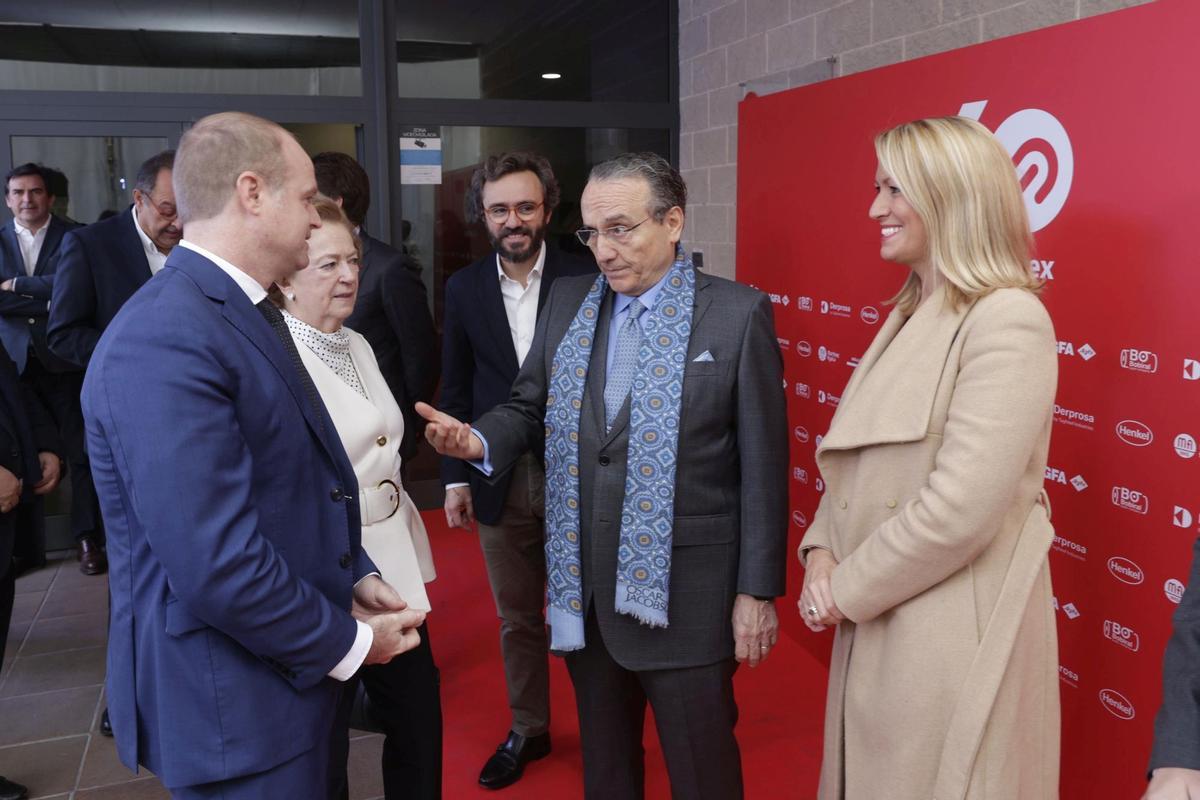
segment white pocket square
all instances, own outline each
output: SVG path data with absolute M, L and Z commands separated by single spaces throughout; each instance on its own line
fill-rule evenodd
M 706 350 L 698 356 L 692 361 L 696 362 L 710 362 L 714 361 L 714 357 L 709 350 Z

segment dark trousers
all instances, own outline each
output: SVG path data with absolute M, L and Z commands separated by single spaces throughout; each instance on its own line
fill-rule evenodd
M 644 796 L 644 751 L 642 740 L 647 700 L 651 704 L 675 800 L 735 800 L 743 796 L 740 752 L 733 732 L 738 717 L 731 680 L 737 665 L 732 658 L 706 666 L 672 669 L 633 671 L 621 667 L 608 652 L 591 609 L 585 628 L 586 647 L 565 656 L 579 711 L 585 795 L 588 800 L 641 800 Z
M 539 460 L 526 454 L 516 464 L 500 523 L 494 526 L 479 523 L 479 537 L 491 588 L 500 622 L 500 639 L 509 705 L 512 713 L 512 730 L 526 738 L 546 733 L 550 722 L 548 641 L 544 617 L 546 571 L 544 549 L 544 476 Z
M 15 597 L 15 573 L 12 566 L 13 545 L 15 534 L 15 512 L 0 515 L 0 663 L 3 663 Z
M 381 763 L 386 800 L 440 800 L 442 784 L 442 756 L 443 728 L 440 698 L 440 675 L 433 658 L 427 623 L 417 628 L 421 639 L 420 645 L 385 664 L 364 666 L 354 678 L 346 684 L 341 716 L 335 734 L 331 772 L 334 779 L 331 798 L 347 797 L 346 760 L 349 745 L 347 722 L 359 680 L 364 684 L 374 716 L 380 722 L 385 734 Z
M 84 442 L 84 430 L 80 399 L 84 372 L 53 373 L 47 370 L 31 350 L 21 380 L 32 388 L 46 408 L 50 411 L 63 443 L 71 488 L 71 522 L 72 532 L 76 539 L 91 536 L 103 542 L 103 529 L 97 496 L 92 479 Z

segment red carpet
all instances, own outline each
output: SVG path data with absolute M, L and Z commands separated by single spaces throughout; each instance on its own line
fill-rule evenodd
M 552 736 L 554 749 L 551 756 L 530 766 L 521 782 L 499 792 L 484 791 L 476 782 L 481 766 L 507 732 L 509 721 L 498 640 L 498 625 L 476 535 L 447 527 L 441 510 L 423 513 L 432 540 L 439 578 L 429 587 L 434 610 L 429 617 L 432 645 L 441 672 L 445 731 L 444 796 L 450 800 L 467 797 L 526 798 L 565 800 L 582 797 L 582 770 L 574 697 L 563 661 L 552 657 Z M 742 666 L 734 680 L 741 717 L 736 731 L 742 749 L 746 796 L 755 800 L 782 798 L 802 800 L 815 796 L 820 756 L 820 741 L 825 687 L 824 644 L 798 622 L 794 601 L 800 587 L 793 567 L 789 576 L 789 596 L 777 604 L 784 623 L 780 642 L 767 662 L 754 670 Z M 648 720 L 644 741 L 647 752 L 647 798 L 670 798 L 669 786 L 652 720 Z

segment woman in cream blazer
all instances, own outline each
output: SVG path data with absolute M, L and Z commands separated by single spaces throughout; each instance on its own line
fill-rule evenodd
M 310 265 L 279 285 L 273 297 L 280 306 L 303 362 L 328 411 L 359 481 L 357 493 L 362 520 L 362 544 L 387 581 L 413 609 L 431 610 L 424 584 L 436 578 L 426 528 L 401 483 L 399 449 L 404 433 L 404 417 L 388 387 L 368 342 L 359 334 L 341 325 L 355 307 L 360 247 L 349 222 L 337 204 L 320 197 L 314 203 L 324 225 L 312 232 L 309 242 Z M 442 733 L 439 676 L 431 653 L 427 622 L 418 629 L 422 644 L 384 664 L 365 666 L 358 672 L 386 732 L 382 762 L 386 798 L 440 798 Z M 344 773 L 344 762 L 335 767 Z
M 916 120 L 878 136 L 877 195 L 869 214 L 881 227 L 881 256 L 911 269 L 891 314 L 856 369 L 816 457 L 826 490 L 799 553 L 807 568 L 799 611 L 812 631 L 835 628 L 819 796 L 823 800 L 1041 800 L 1058 797 L 1059 715 L 1056 632 L 1047 555 L 1054 534 L 1043 484 L 1057 374 L 1056 338 L 1028 268 L 1031 237 L 1011 158 L 985 127 L 961 117 Z

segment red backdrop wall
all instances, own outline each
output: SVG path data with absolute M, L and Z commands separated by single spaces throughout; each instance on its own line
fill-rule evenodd
M 901 286 L 906 269 L 878 259 L 879 227 L 866 216 L 873 194 L 875 132 L 912 118 L 960 113 L 975 117 L 998 134 L 1015 158 L 1036 233 L 1036 269 L 1048 280 L 1045 296 L 1059 339 L 1060 377 L 1047 481 L 1057 535 L 1050 557 L 1058 612 L 1063 720 L 1063 798 L 1130 798 L 1140 796 L 1160 692 L 1160 663 L 1200 520 L 1200 465 L 1194 437 L 1200 437 L 1200 108 L 1196 87 L 1200 55 L 1192 40 L 1200 25 L 1200 5 L 1190 0 L 1161 0 L 1152 4 L 744 102 L 739 114 L 738 278 L 771 294 L 784 360 L 791 421 L 793 544 L 798 543 L 824 489 L 812 456 L 852 369 L 889 311 L 883 302 Z M 804 629 L 792 605 L 785 614 L 786 633 L 823 656 L 829 641 Z M 798 595 L 802 575 L 794 563 L 789 592 Z

